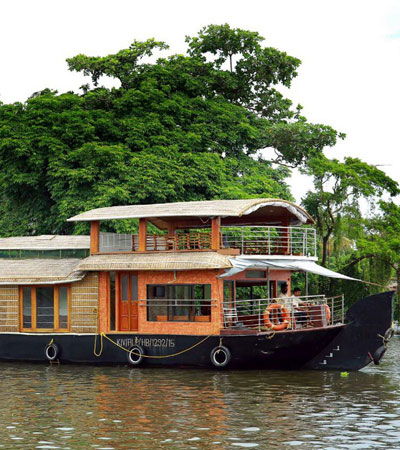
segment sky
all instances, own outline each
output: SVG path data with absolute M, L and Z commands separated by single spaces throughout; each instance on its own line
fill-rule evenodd
M 165 41 L 170 45 L 172 53 L 185 53 L 185 35 L 194 35 L 205 25 L 228 23 L 232 26 L 259 32 L 265 39 L 264 44 L 276 48 L 300 59 L 302 63 L 290 90 L 284 92 L 295 104 L 299 103 L 304 107 L 303 112 L 310 122 L 327 124 L 346 134 L 347 138 L 325 152 L 328 157 L 342 159 L 346 156 L 358 157 L 368 163 L 377 165 L 400 184 L 400 85 L 400 0 L 246 0 L 204 0 L 195 2 L 188 0 L 154 0 L 150 2 L 121 0 L 1 0 L 0 5 L 0 101 L 4 103 L 23 102 L 33 93 L 48 88 L 63 92 L 70 90 L 78 92 L 80 86 L 90 81 L 80 74 L 69 72 L 65 60 L 80 53 L 92 56 L 106 55 L 128 47 L 133 40 L 144 40 L 151 37 Z M 293 193 L 298 202 L 312 183 L 296 174 L 291 179 Z

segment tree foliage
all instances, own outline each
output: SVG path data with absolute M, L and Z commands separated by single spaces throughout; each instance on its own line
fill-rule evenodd
M 371 261 L 389 267 L 395 276 L 397 285 L 397 297 L 398 301 L 397 308 L 397 319 L 399 319 L 400 313 L 399 309 L 400 289 L 400 207 L 393 202 L 379 201 L 380 213 L 375 216 L 364 221 L 365 232 L 362 238 L 358 242 L 357 253 L 353 256 L 353 261 Z
M 334 159 L 330 160 L 323 156 L 309 160 L 306 167 L 303 171 L 307 174 L 313 176 L 315 191 L 307 193 L 302 203 L 310 214 L 315 218 L 317 231 L 322 240 L 322 263 L 324 267 L 327 263 L 329 240 L 333 237 L 340 239 L 342 235 L 340 228 L 341 224 L 341 217 L 345 216 L 347 221 L 351 220 L 353 224 L 361 221 L 361 214 L 359 204 L 361 197 L 373 202 L 375 197 L 381 197 L 385 192 L 393 196 L 400 193 L 398 184 L 377 167 L 368 164 L 356 158 L 345 158 L 344 163 Z
M 258 33 L 231 28 L 227 25 L 212 25 L 202 29 L 197 37 L 187 37 L 188 49 L 187 55 L 171 55 L 154 59 L 153 52 L 167 51 L 167 43 L 150 39 L 144 42 L 134 41 L 129 48 L 104 57 L 78 55 L 68 60 L 69 69 L 83 73 L 91 78 L 93 86 L 85 85 L 81 94 L 70 92 L 60 94 L 46 89 L 35 94 L 24 103 L 0 104 L 0 229 L 2 235 L 82 232 L 81 226 L 64 222 L 68 217 L 91 208 L 111 205 L 225 198 L 246 198 L 258 196 L 292 198 L 285 180 L 290 173 L 286 166 L 302 165 L 312 157 L 321 155 L 325 146 L 332 146 L 341 136 L 329 126 L 309 123 L 301 114 L 301 106 L 296 107 L 278 91 L 280 85 L 289 87 L 301 61 L 276 49 L 262 46 L 263 39 Z M 103 75 L 120 81 L 120 86 L 108 90 L 100 85 Z M 264 148 L 276 153 L 269 158 L 259 156 Z M 282 164 L 277 169 L 273 162 Z

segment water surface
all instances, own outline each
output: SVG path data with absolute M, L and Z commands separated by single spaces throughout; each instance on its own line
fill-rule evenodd
M 337 372 L 295 371 L 291 372 L 269 371 L 228 371 L 222 372 L 186 369 L 154 369 L 122 367 L 96 367 L 64 365 L 59 366 L 1 363 L 0 416 L 0 448 L 17 449 L 231 449 L 249 448 L 270 449 L 373 449 L 384 448 L 400 449 L 400 337 L 394 337 L 381 365 L 345 375 Z

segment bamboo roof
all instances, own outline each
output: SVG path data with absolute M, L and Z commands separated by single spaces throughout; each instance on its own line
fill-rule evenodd
M 51 250 L 84 249 L 90 249 L 90 236 L 86 236 L 72 235 L 68 236 L 56 235 L 41 235 L 39 236 L 34 236 L 12 237 L 0 238 L 0 250 Z
M 222 217 L 224 226 L 230 223 L 250 223 L 256 219 L 261 223 L 267 223 L 275 220 L 282 215 L 288 216 L 293 222 L 306 223 L 315 223 L 310 215 L 299 206 L 289 201 L 279 199 L 258 198 L 254 199 L 222 200 L 182 202 L 158 204 L 117 206 L 94 209 L 77 215 L 68 219 L 68 221 L 90 221 L 120 219 L 146 218 L 160 228 L 166 228 L 169 223 L 185 219 L 193 219 L 185 222 L 185 226 L 192 225 L 197 227 L 205 224 L 212 217 Z
M 82 260 L 73 258 L 75 259 L 0 259 L 0 285 L 27 285 L 50 284 L 60 284 L 69 283 L 83 279 L 85 273 L 76 268 Z
M 86 271 L 108 270 L 112 271 L 117 270 L 154 270 L 158 271 L 165 270 L 183 270 L 214 269 L 231 268 L 232 266 L 227 256 L 214 252 L 167 252 L 157 253 L 107 254 L 93 255 L 81 261 L 78 267 L 79 270 Z

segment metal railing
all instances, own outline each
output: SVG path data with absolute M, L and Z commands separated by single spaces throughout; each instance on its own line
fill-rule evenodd
M 132 251 L 132 234 L 126 234 L 107 232 L 100 232 L 99 237 L 99 252 L 128 252 Z
M 293 329 L 314 328 L 342 324 L 344 323 L 344 295 L 327 298 L 321 294 L 314 296 L 292 297 L 283 298 L 269 299 L 236 300 L 231 302 L 224 302 L 223 309 L 223 328 L 238 329 L 251 329 L 259 331 L 266 331 L 285 322 L 288 324 L 283 329 Z M 275 307 L 267 308 L 273 304 L 278 305 Z M 281 308 L 277 307 L 281 304 Z
M 147 299 L 146 304 L 148 321 L 165 322 L 211 322 L 211 307 L 216 304 L 216 301 L 211 299 L 172 299 L 156 298 L 154 299 Z
M 316 232 L 314 228 L 300 227 L 261 226 L 255 227 L 222 227 L 222 246 L 226 248 L 235 248 L 240 250 L 241 254 L 283 255 L 316 256 L 317 251 L 316 244 Z
M 241 254 L 316 256 L 317 251 L 316 244 L 316 233 L 315 229 L 304 227 L 259 226 L 255 227 L 222 227 L 220 237 L 220 248 L 238 249 Z M 173 235 L 163 234 L 146 234 L 146 251 L 165 251 L 206 250 L 211 248 L 211 232 L 207 230 L 197 230 L 186 232 L 179 231 Z M 137 234 L 121 234 L 105 232 L 101 232 L 99 239 L 99 252 L 130 252 L 139 250 L 139 240 Z

